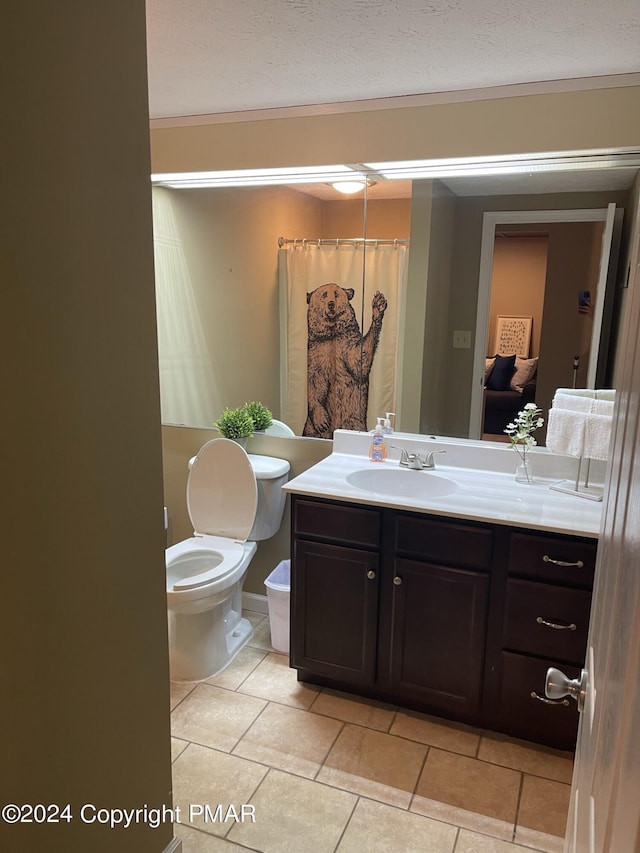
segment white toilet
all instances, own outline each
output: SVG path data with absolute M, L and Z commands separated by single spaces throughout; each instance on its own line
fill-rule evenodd
M 286 460 L 247 454 L 238 443 L 220 437 L 205 444 L 191 462 L 187 486 L 187 507 L 194 530 L 194 536 L 167 548 L 166 555 L 170 665 L 171 679 L 177 681 L 198 681 L 209 677 L 224 669 L 253 634 L 252 624 L 242 615 L 242 588 L 248 566 L 257 548 L 256 541 L 272 537 L 280 527 L 286 496 L 281 487 L 287 479 L 290 465 Z

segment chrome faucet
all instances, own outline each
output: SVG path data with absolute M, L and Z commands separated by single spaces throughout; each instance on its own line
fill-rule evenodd
M 446 453 L 446 450 L 435 450 L 430 452 L 423 457 L 416 453 L 409 453 L 406 449 L 392 445 L 392 447 L 400 450 L 400 457 L 399 464 L 413 470 L 421 470 L 425 469 L 430 470 L 435 469 L 435 464 L 434 455 L 437 453 Z

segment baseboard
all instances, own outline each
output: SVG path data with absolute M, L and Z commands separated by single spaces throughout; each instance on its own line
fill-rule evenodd
M 181 840 L 174 837 L 169 844 L 161 853 L 183 853 L 182 842 Z
M 243 592 L 242 601 L 243 609 L 244 609 L 263 614 L 268 614 L 268 605 L 267 596 L 253 593 Z

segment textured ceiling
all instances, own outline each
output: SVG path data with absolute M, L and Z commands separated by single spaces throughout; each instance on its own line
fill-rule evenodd
M 490 87 L 502 85 L 638 72 L 640 68 L 640 0 L 370 0 L 147 0 L 150 112 L 152 119 L 283 107 L 302 106 Z

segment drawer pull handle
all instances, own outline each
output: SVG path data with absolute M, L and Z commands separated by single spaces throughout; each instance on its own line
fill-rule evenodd
M 399 576 L 395 576 L 393 579 L 393 584 L 397 586 L 401 585 L 402 583 L 402 578 Z
M 375 579 L 376 575 L 375 571 L 371 570 L 370 569 L 367 573 L 367 577 L 370 581 L 371 580 Z
M 575 623 L 571 623 L 567 625 L 563 625 L 552 622 L 546 621 L 542 617 L 538 616 L 536 620 L 537 623 L 546 627 L 558 630 L 569 630 L 574 631 L 578 628 Z
M 569 699 L 554 700 L 548 699 L 539 695 L 533 690 L 530 695 L 532 698 L 542 702 L 548 705 L 561 706 L 569 706 Z
M 573 562 L 569 562 L 561 560 L 556 560 L 545 554 L 542 558 L 544 562 L 549 563 L 562 567 L 572 567 L 583 568 L 585 564 L 580 560 Z

